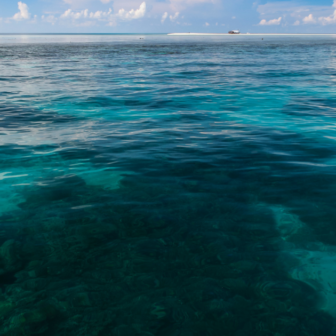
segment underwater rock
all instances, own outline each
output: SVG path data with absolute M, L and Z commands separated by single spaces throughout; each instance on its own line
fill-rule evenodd
M 144 274 L 140 274 L 133 276 L 129 276 L 125 277 L 125 282 L 131 290 L 146 291 L 146 290 L 158 288 L 160 285 L 160 281 L 158 278 L 155 274 L 150 274 L 146 273 Z
M 0 216 L 6 213 L 10 212 L 14 212 L 20 210 L 19 204 L 24 202 L 25 198 L 20 194 L 11 194 L 3 193 L 0 197 Z M 1 173 L 0 176 L 1 178 Z
M 9 330 L 13 330 L 20 329 L 26 322 L 26 321 L 25 317 L 23 313 L 20 314 L 11 318 L 10 323 L 8 328 Z M 17 330 L 18 332 L 20 331 L 18 330 Z
M 240 278 L 226 278 L 228 279 L 224 279 L 221 281 L 221 285 L 226 289 L 233 293 L 242 295 L 246 294 L 247 288 L 248 290 L 248 286 L 246 283 L 244 279 Z
M 301 229 L 305 226 L 297 215 L 291 213 L 288 209 L 283 206 L 270 206 L 270 209 L 273 211 L 276 224 L 277 227 L 280 232 L 281 237 L 286 240 L 287 239 L 288 239 L 295 234 Z
M 188 330 L 188 327 L 185 327 L 185 328 L 174 330 L 171 334 L 171 336 L 194 336 L 195 334 L 190 330 Z
M 92 303 L 89 297 L 88 293 L 82 292 L 83 293 L 78 293 L 73 297 L 72 301 L 74 306 L 90 307 L 92 304 Z
M 305 283 L 296 280 L 288 279 L 281 280 L 267 280 L 256 283 L 254 286 L 255 293 L 261 298 L 265 300 L 273 299 L 285 302 L 295 302 L 295 307 L 300 307 L 306 311 L 306 313 L 311 312 L 321 307 L 321 294 Z
M 226 278 L 231 278 L 237 275 L 238 277 L 238 272 L 235 272 L 235 270 L 233 270 L 227 265 L 211 265 L 205 267 L 201 270 L 203 275 L 208 277 L 213 278 L 220 280 Z
M 13 335 L 25 335 L 38 334 L 40 330 L 46 331 L 48 327 L 46 323 L 53 320 L 58 316 L 58 312 L 54 304 L 47 301 L 43 301 L 38 303 L 35 309 L 23 312 L 16 315 L 7 320 L 4 330 L 4 334 Z
M 139 239 L 135 247 L 135 250 L 140 254 L 144 256 L 150 257 L 155 259 L 163 257 L 166 253 L 167 249 L 163 241 L 158 239 Z
M 193 310 L 187 305 L 183 305 L 180 301 L 175 299 L 175 300 L 174 304 L 171 304 L 172 309 L 171 316 L 172 321 L 177 325 L 184 325 L 190 321 L 198 319 L 197 318 L 197 316 Z
M 76 240 L 80 240 L 85 244 L 95 244 L 106 241 L 110 241 L 117 237 L 117 231 L 116 226 L 110 223 L 109 224 L 101 223 L 92 223 L 85 225 L 81 225 L 77 228 L 76 233 Z
M 183 302 L 196 307 L 201 311 L 205 301 L 215 300 L 213 299 L 221 300 L 225 300 L 229 297 L 230 293 L 223 287 L 221 281 L 209 278 L 196 278 L 192 278 L 188 279 L 193 282 L 182 288 L 181 291 L 180 297 Z
M 27 270 L 28 272 L 29 277 L 33 278 L 40 277 L 47 275 L 48 271 L 47 272 L 47 267 L 43 265 L 43 262 L 39 260 L 34 260 L 30 262 L 29 263 L 26 268 L 26 272 Z
M 38 304 L 38 308 L 24 314 L 26 322 L 29 324 L 31 323 L 35 323 L 42 322 L 48 319 L 52 319 L 56 317 L 57 313 L 58 313 L 56 307 L 52 304 L 48 302 L 45 301 Z
M 286 315 L 288 314 L 283 314 L 281 315 L 279 314 L 277 315 L 271 319 L 272 322 L 269 327 L 273 332 L 281 333 L 285 335 L 287 335 L 293 332 L 293 330 L 298 329 L 299 325 L 299 321 L 294 317 Z
M 285 313 L 289 308 L 287 304 L 283 301 L 278 300 L 274 299 L 270 299 L 265 302 L 265 305 L 269 308 L 271 312 L 278 313 Z
M 141 295 L 137 297 L 134 296 L 131 301 L 129 297 L 125 303 L 124 308 L 128 311 L 128 315 L 120 312 L 118 318 L 120 322 L 127 325 L 131 325 L 140 331 L 145 331 L 149 330 L 155 334 L 160 328 L 169 322 L 170 309 L 168 304 L 160 301 L 156 302 L 152 300 L 146 295 Z
M 43 228 L 45 231 L 56 232 L 64 230 L 66 223 L 65 224 L 65 219 L 60 217 L 50 217 L 43 221 L 42 226 L 43 224 Z
M 250 300 L 248 300 L 244 297 L 239 295 L 236 295 L 228 301 L 230 304 L 231 309 L 230 309 L 233 313 L 240 314 L 242 314 L 245 310 L 245 314 L 247 310 L 248 311 L 252 304 Z
M 206 311 L 206 316 L 211 317 L 209 318 L 219 319 L 226 314 L 229 310 L 230 305 L 229 304 L 226 300 L 220 299 L 213 299 L 213 300 L 206 302 L 204 306 L 204 311 Z
M 10 312 L 15 308 L 15 304 L 12 301 L 4 299 L 5 298 L 0 298 L 0 319 L 2 319 L 6 314 Z
M 70 173 L 69 175 L 54 176 L 52 177 L 42 179 L 35 182 L 35 186 L 26 194 L 26 202 L 20 203 L 20 207 L 25 210 L 35 209 L 39 207 L 43 208 L 44 206 L 47 209 L 51 202 L 70 201 L 74 194 L 74 192 L 79 190 L 85 186 L 85 182 L 79 177 Z
M 305 329 L 315 335 L 330 335 L 332 336 L 336 334 L 336 324 L 333 316 L 322 310 L 318 311 L 307 319 L 304 322 Z
M 99 171 L 93 172 L 83 173 L 80 175 L 84 180 L 86 184 L 86 185 L 91 186 L 99 187 L 106 190 L 114 190 L 119 188 L 120 186 L 120 182 L 122 179 L 124 174 L 125 174 L 129 173 L 125 171 L 107 170 L 102 170 L 104 171 Z
M 22 284 L 24 289 L 31 291 L 34 291 L 39 290 L 39 291 L 43 290 L 47 287 L 49 279 L 43 278 L 35 278 L 26 281 Z
M 113 329 L 112 335 L 115 336 L 131 336 L 138 335 L 136 331 L 132 326 L 126 325 L 121 325 Z
M 8 240 L 4 242 L 0 248 L 0 275 L 12 272 L 17 271 L 21 268 L 22 264 L 22 262 L 20 256 L 20 245 L 17 241 L 13 240 Z
M 315 251 L 299 250 L 293 251 L 293 255 L 297 257 L 300 263 L 291 269 L 291 274 L 293 278 L 302 281 L 315 289 L 323 298 L 324 303 L 320 303 L 324 309 L 333 316 L 336 317 L 336 255 L 332 248 L 329 252 L 327 247 L 324 251 Z
M 93 307 L 99 306 L 103 309 L 114 308 L 125 298 L 127 297 L 128 292 L 124 290 L 124 288 L 120 286 L 116 285 L 108 285 L 106 286 L 100 287 L 95 288 L 95 291 L 92 291 L 88 293 L 91 302 Z
M 255 321 L 254 326 L 257 335 L 279 335 L 283 336 L 298 335 L 303 335 L 300 331 L 300 326 L 299 321 L 288 314 L 278 315 L 266 313 L 258 317 L 258 320 Z
M 156 270 L 156 272 L 161 273 L 165 271 L 165 265 L 157 260 L 153 260 L 152 258 L 140 257 L 136 256 L 129 260 L 129 264 L 124 265 L 128 265 L 133 271 L 133 272 L 138 273 L 148 272 L 149 273 L 153 271 L 154 270 Z
M 47 274 L 50 276 L 58 276 L 63 275 L 67 273 L 69 273 L 71 274 L 73 270 L 70 265 L 65 264 L 59 261 L 51 261 L 46 264 Z
M 231 263 L 228 265 L 233 269 L 238 270 L 242 272 L 251 272 L 255 270 L 257 266 L 257 263 L 255 262 L 250 261 L 246 260 L 242 260 L 237 262 Z

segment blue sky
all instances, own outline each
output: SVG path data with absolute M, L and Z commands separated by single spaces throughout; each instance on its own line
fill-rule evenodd
M 0 33 L 65 33 L 69 32 L 78 33 L 153 33 L 176 32 L 226 32 L 232 29 L 238 29 L 242 32 L 259 33 L 336 33 L 336 0 L 304 0 L 300 1 L 236 0 L 23 0 L 18 2 L 11 0 L 1 0 L 0 5 Z

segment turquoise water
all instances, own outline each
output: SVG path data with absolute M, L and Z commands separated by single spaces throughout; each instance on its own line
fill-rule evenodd
M 98 35 L 28 36 L 0 35 L 0 322 L 0 335 L 153 336 L 336 336 L 336 118 L 336 39 L 332 37 L 272 37 L 268 36 L 194 37 L 154 35 Z

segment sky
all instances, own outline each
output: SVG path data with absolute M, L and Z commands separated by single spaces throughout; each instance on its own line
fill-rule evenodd
M 296 1 L 242 0 L 24 0 L 20 1 L 6 0 L 0 0 L 0 33 L 158 33 L 181 32 L 226 33 L 230 30 L 239 30 L 244 33 L 336 33 L 336 0 L 300 0 Z

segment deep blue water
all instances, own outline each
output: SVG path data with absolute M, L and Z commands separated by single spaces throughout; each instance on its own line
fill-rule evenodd
M 336 37 L 278 37 L 242 36 L 216 37 L 130 36 L 0 36 L 0 335 L 91 336 L 336 336 Z

